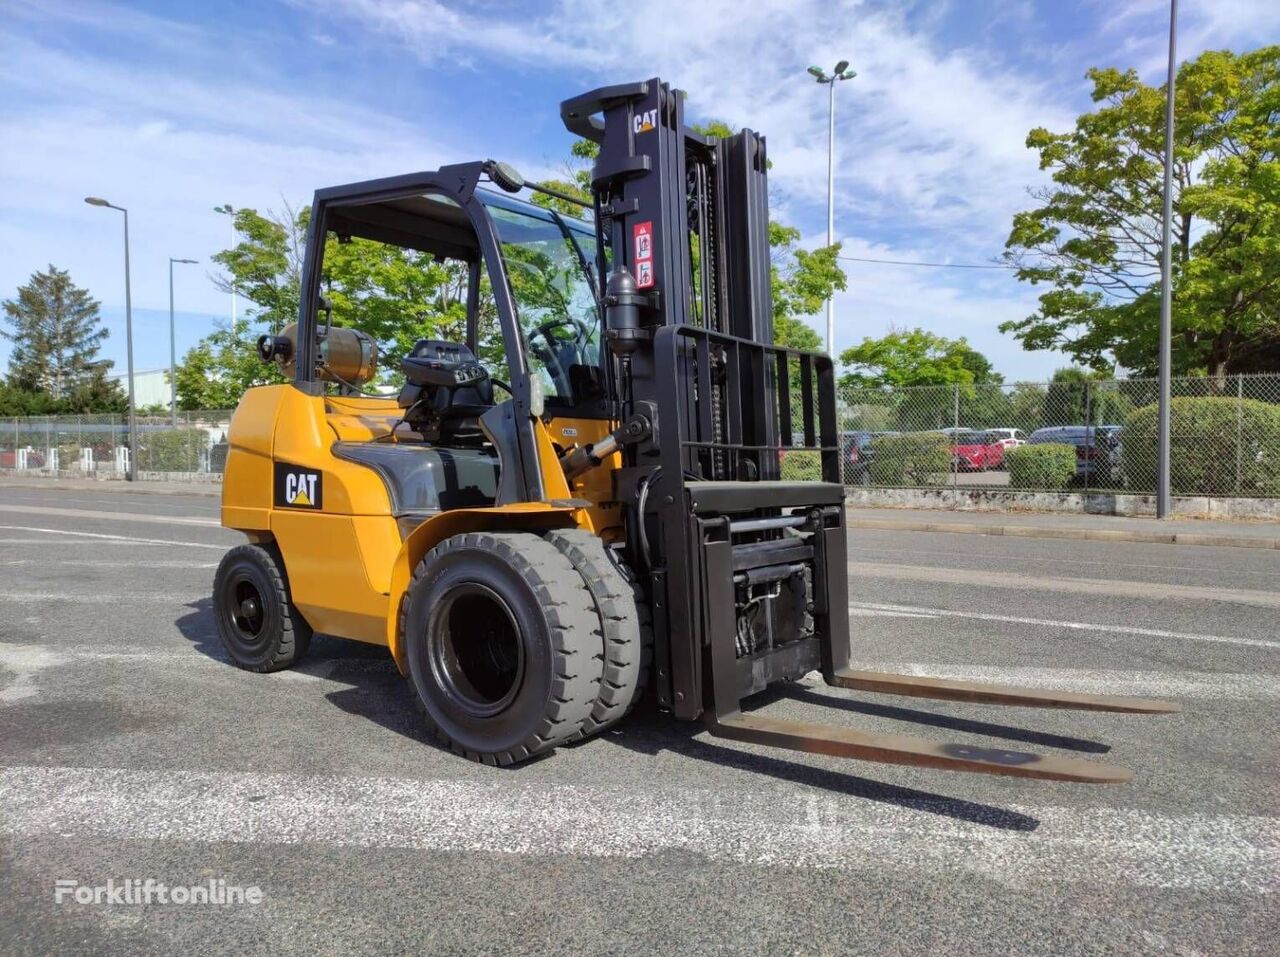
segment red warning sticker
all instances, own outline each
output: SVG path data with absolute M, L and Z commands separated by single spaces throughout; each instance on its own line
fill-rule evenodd
M 633 231 L 634 251 L 633 258 L 637 288 L 648 288 L 654 286 L 653 259 L 653 235 L 652 220 L 635 224 Z

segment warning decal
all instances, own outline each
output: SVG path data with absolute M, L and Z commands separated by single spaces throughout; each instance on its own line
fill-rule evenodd
M 633 257 L 636 283 L 638 288 L 651 288 L 654 284 L 653 261 L 654 252 L 653 247 L 653 233 L 652 220 L 635 224 L 633 231 L 634 247 Z

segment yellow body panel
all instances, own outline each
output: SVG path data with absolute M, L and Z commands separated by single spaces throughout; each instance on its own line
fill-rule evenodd
M 446 511 L 429 517 L 402 539 L 384 482 L 372 468 L 334 456 L 333 443 L 369 441 L 389 434 L 402 413 L 393 399 L 312 396 L 289 384 L 249 389 L 234 415 L 228 436 L 230 446 L 223 486 L 222 525 L 243 531 L 254 540 L 274 540 L 283 558 L 294 604 L 316 632 L 389 646 L 402 671 L 404 667 L 398 632 L 398 612 L 414 568 L 431 548 L 448 537 L 465 532 L 580 526 L 593 529 L 592 510 L 540 502 Z M 275 507 L 274 502 L 274 463 L 281 462 L 322 473 L 322 509 Z M 549 500 L 576 498 L 565 479 L 547 430 L 536 421 L 535 432 L 545 493 Z
M 366 397 L 326 397 L 327 420 L 340 441 L 368 441 L 389 435 L 404 414 L 395 399 Z
M 618 452 L 602 460 L 600 465 L 577 476 L 570 482 L 570 497 L 590 502 L 591 506 L 585 510 L 592 529 L 608 541 L 614 541 L 623 535 L 621 505 L 616 499 L 615 471 L 622 466 L 622 453 Z M 546 428 L 551 440 L 566 450 L 574 446 L 596 443 L 610 433 L 617 423 L 609 420 L 565 417 L 557 417 L 548 422 Z
M 394 518 L 337 515 L 280 509 L 273 512 L 271 529 L 285 561 L 292 600 L 314 631 L 384 645 L 391 563 L 400 545 Z M 371 572 L 383 578 L 376 584 Z

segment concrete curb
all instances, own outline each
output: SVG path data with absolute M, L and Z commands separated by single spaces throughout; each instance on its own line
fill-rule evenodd
M 1271 549 L 1280 550 L 1280 537 L 1260 537 L 1182 532 L 1152 532 L 1122 529 L 1064 528 L 1028 525 L 996 525 L 954 522 L 929 522 L 909 520 L 850 518 L 846 524 L 851 528 L 857 528 L 1051 539 L 1085 540 Z

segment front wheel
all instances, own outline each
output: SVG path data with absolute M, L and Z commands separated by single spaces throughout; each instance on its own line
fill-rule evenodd
M 469 533 L 451 537 L 432 549 L 416 567 L 403 610 L 402 629 L 410 679 L 435 735 L 458 754 L 489 764 L 512 764 L 577 738 L 596 704 L 603 673 L 604 636 L 592 596 L 582 575 L 558 548 L 538 535 L 527 533 Z

